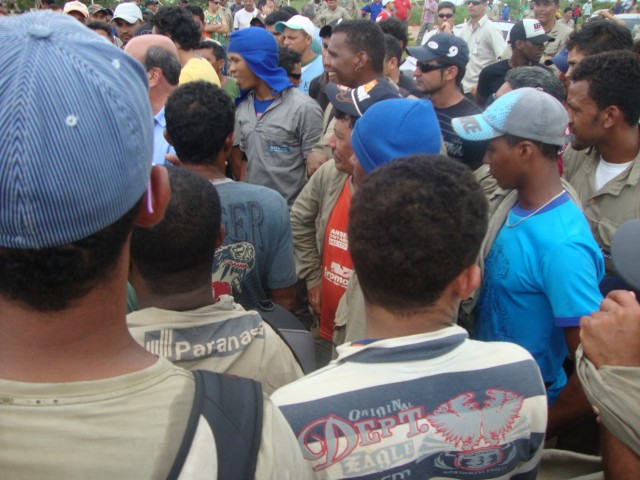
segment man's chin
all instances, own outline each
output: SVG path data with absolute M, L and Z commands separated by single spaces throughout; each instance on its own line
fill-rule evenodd
M 591 145 L 587 145 L 579 141 L 574 139 L 571 143 L 571 146 L 573 150 L 579 151 L 584 150 L 591 147 L 589 146 Z

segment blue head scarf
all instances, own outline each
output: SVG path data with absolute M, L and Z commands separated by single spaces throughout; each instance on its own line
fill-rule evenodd
M 278 66 L 278 45 L 274 37 L 270 32 L 263 28 L 257 27 L 250 27 L 235 31 L 231 35 L 227 53 L 236 53 L 242 57 L 249 67 L 257 76 L 271 87 L 272 93 L 276 94 L 293 85 L 290 81 L 286 72 L 283 68 Z M 244 99 L 248 92 L 241 89 L 241 95 L 236 101 L 237 104 Z

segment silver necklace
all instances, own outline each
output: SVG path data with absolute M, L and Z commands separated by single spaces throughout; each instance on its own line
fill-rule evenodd
M 540 207 L 528 215 L 524 217 L 519 220 L 514 224 L 510 225 L 508 222 L 508 216 L 506 222 L 505 220 L 505 225 L 509 228 L 513 228 L 517 226 L 529 218 L 535 215 L 561 196 L 565 193 L 564 188 L 561 192 L 552 198 Z

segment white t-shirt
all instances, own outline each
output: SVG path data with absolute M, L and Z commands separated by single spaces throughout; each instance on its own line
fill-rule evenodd
M 237 30 L 247 28 L 250 26 L 250 21 L 258 15 L 258 9 L 254 8 L 253 12 L 248 12 L 243 8 L 235 13 L 234 17 L 233 26 L 234 30 Z
M 597 167 L 595 179 L 595 189 L 596 191 L 600 190 L 603 186 L 611 180 L 616 177 L 630 167 L 633 161 L 621 164 L 615 164 L 607 162 L 601 158 Z

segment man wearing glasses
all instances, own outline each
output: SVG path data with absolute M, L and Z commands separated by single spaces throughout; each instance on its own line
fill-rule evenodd
M 486 17 L 486 0 L 468 0 L 466 3 L 468 8 L 469 20 L 461 29 L 458 35 L 467 43 L 470 54 L 466 74 L 462 81 L 463 93 L 474 95 L 481 70 L 486 66 L 498 60 L 508 46 L 497 27 Z
M 455 133 L 451 123 L 452 119 L 461 116 L 474 115 L 483 112 L 478 106 L 463 95 L 461 91 L 461 82 L 465 74 L 466 66 L 469 60 L 469 48 L 464 40 L 448 33 L 435 33 L 424 46 L 407 48 L 408 53 L 417 59 L 417 67 L 414 73 L 417 91 L 431 95 L 431 99 L 437 115 L 448 156 L 464 163 L 474 170 L 481 166 L 485 151 L 485 142 L 475 142 L 465 141 Z

